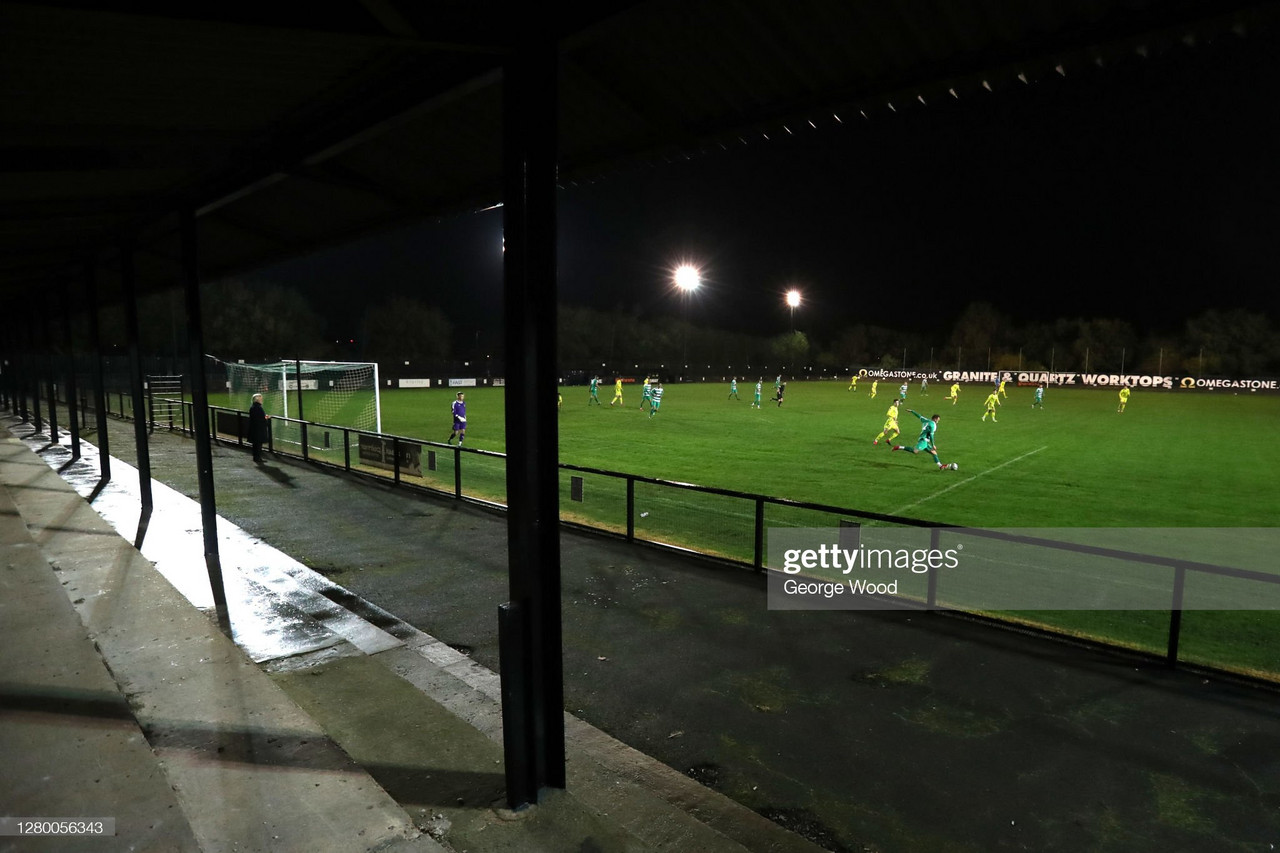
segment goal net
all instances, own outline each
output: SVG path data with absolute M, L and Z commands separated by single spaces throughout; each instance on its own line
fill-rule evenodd
M 254 394 L 262 393 L 264 408 L 269 415 L 377 433 L 381 432 L 380 402 L 377 363 L 309 361 L 303 360 L 253 364 L 225 362 L 230 405 L 247 410 Z M 301 444 L 301 430 L 299 424 L 282 421 L 272 424 L 273 441 Z M 321 448 L 331 438 L 318 428 L 308 430 L 308 445 Z

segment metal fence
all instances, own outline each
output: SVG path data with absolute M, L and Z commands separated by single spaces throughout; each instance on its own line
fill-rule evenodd
M 833 528 L 872 525 L 921 530 L 935 549 L 944 531 L 1035 549 L 1038 563 L 1089 558 L 1113 561 L 1129 572 L 1146 571 L 1152 584 L 1167 584 L 1167 610 L 1135 615 L 1134 611 L 1112 614 L 1107 625 L 1078 614 L 986 612 L 966 607 L 958 584 L 943 569 L 929 569 L 912 589 L 899 591 L 895 604 L 949 610 L 1163 658 L 1171 665 L 1188 664 L 1272 680 L 1280 678 L 1280 653 L 1273 639 L 1280 635 L 1280 575 L 1196 560 L 989 530 L 955 527 L 940 523 L 561 463 L 561 520 L 567 525 L 761 571 L 766 567 L 765 531 L 770 528 Z M 490 451 L 273 415 L 268 446 L 270 452 L 432 493 L 496 508 L 506 508 L 505 453 Z M 1208 578 L 1248 585 L 1245 596 L 1276 601 L 1274 609 L 1255 609 L 1243 644 L 1254 651 L 1223 652 L 1220 634 L 1239 635 L 1240 628 L 1218 612 L 1187 609 L 1187 595 L 1196 592 L 1194 582 Z M 248 417 L 242 410 L 209 406 L 211 438 L 221 444 L 248 444 Z M 176 401 L 156 405 L 156 411 L 181 413 L 159 421 L 149 416 L 149 425 L 191 434 L 193 402 Z M 129 395 L 108 394 L 109 414 L 133 418 Z M 1195 633 L 1187 635 L 1187 621 L 1195 622 Z

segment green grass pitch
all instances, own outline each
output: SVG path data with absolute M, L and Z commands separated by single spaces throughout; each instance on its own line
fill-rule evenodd
M 957 471 L 938 471 L 930 458 L 872 445 L 899 386 L 882 382 L 874 400 L 865 381 L 852 393 L 844 381 L 790 382 L 783 406 L 771 402 L 772 379 L 765 378 L 761 409 L 750 406 L 755 382 L 739 381 L 739 400 L 730 400 L 728 383 L 668 384 L 657 417 L 640 410 L 640 387 L 624 386 L 624 405 L 611 407 L 613 383 L 603 381 L 596 407 L 584 385 L 560 388 L 560 460 L 565 463 L 871 512 L 984 528 L 1272 528 L 1280 494 L 1274 463 L 1280 456 L 1268 443 L 1280 398 L 1251 394 L 1135 390 L 1123 414 L 1117 413 L 1116 390 L 1050 387 L 1042 410 L 1031 408 L 1033 388 L 1010 386 L 994 423 L 980 420 L 989 386 L 965 385 L 954 406 L 938 384 L 924 397 L 913 382 L 899 419 L 903 432 L 896 443 L 914 444 L 920 422 L 905 409 L 942 416 L 936 439 L 942 460 L 959 464 Z M 746 501 L 638 484 L 636 488 L 636 529 L 639 536 L 749 561 L 753 550 L 754 507 Z M 1280 672 L 1280 618 L 1272 611 L 1188 611 L 1183 615 L 1182 658 L 1274 676 Z M 1058 611 L 1014 614 L 1014 618 L 1157 652 L 1163 651 L 1169 616 L 1163 611 Z M 449 436 L 454 389 L 386 389 L 382 391 L 383 432 L 442 443 Z M 622 480 L 586 474 L 583 503 L 570 501 L 568 473 L 562 476 L 563 516 L 616 530 L 625 529 L 625 486 Z M 467 447 L 505 450 L 503 388 L 467 388 Z M 467 493 L 504 501 L 505 476 L 501 461 L 463 454 L 463 479 Z M 767 526 L 835 527 L 839 516 L 769 507 Z M 1175 555 L 1232 564 L 1230 538 L 1217 537 L 1206 552 Z M 437 454 L 440 468 L 423 479 L 439 488 L 453 489 L 452 454 Z M 1271 586 L 1259 593 L 1279 602 L 1280 592 Z M 1183 548 L 1175 535 L 1167 548 Z
M 766 379 L 761 409 L 751 408 L 751 386 L 740 382 L 739 401 L 728 400 L 728 384 L 667 384 L 661 411 L 652 419 L 639 409 L 640 388 L 625 385 L 624 406 L 610 407 L 613 386 L 600 389 L 601 406 L 589 405 L 586 387 L 563 387 L 559 424 L 561 462 L 792 499 L 963 525 L 998 527 L 1271 527 L 1280 501 L 1279 452 L 1269 445 L 1271 428 L 1280 412 L 1280 398 L 1135 390 L 1124 413 L 1118 414 L 1114 390 L 1048 388 L 1043 410 L 1031 408 L 1032 389 L 1013 387 L 997 412 L 998 422 L 981 422 L 986 386 L 963 386 L 958 403 L 944 401 L 945 389 L 936 386 L 924 398 L 913 384 L 899 419 L 903 432 L 898 443 L 915 443 L 920 423 L 904 409 L 942 416 L 936 438 L 942 460 L 959 463 L 959 471 L 937 471 L 928 456 L 893 452 L 872 443 L 898 390 L 884 382 L 874 400 L 865 381 L 852 393 L 844 382 L 791 383 L 782 407 L 769 401 L 773 382 Z M 392 390 L 382 392 L 383 432 L 443 442 L 449 434 L 453 390 Z M 503 389 L 467 388 L 468 446 L 500 451 L 505 447 Z

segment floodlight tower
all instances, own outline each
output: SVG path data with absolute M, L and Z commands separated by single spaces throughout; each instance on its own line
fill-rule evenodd
M 682 366 L 687 365 L 688 313 L 688 302 L 690 295 L 701 286 L 701 278 L 699 269 L 691 264 L 685 263 L 678 266 L 673 273 L 673 282 L 676 289 L 681 294 L 682 309 L 684 320 L 683 349 Z
M 794 319 L 795 309 L 802 303 L 802 297 L 800 291 L 794 288 L 787 291 L 785 301 L 790 310 L 791 330 L 793 335 L 795 331 L 794 324 Z

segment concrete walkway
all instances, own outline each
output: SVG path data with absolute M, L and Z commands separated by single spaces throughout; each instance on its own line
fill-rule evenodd
M 237 645 L 219 632 L 213 619 L 178 590 L 185 585 L 197 601 L 204 563 L 193 501 L 159 486 L 143 554 L 132 547 L 138 504 L 127 465 L 113 462 L 113 485 L 88 502 L 75 490 L 97 482 L 91 446 L 80 463 L 25 424 L 6 417 L 0 436 L 0 621 L 5 675 L 0 681 L 0 754 L 6 767 L 0 789 L 5 817 L 111 818 L 115 835 L 89 838 L 0 837 L 0 850 L 258 851 L 607 850 L 811 851 L 818 848 L 754 813 L 568 716 L 570 789 L 516 815 L 504 809 L 498 678 L 457 651 L 361 602 L 357 614 L 335 603 L 356 598 L 224 520 L 218 526 Z M 170 581 L 145 554 L 150 548 L 178 582 Z M 95 509 L 100 506 L 126 528 L 125 537 Z

